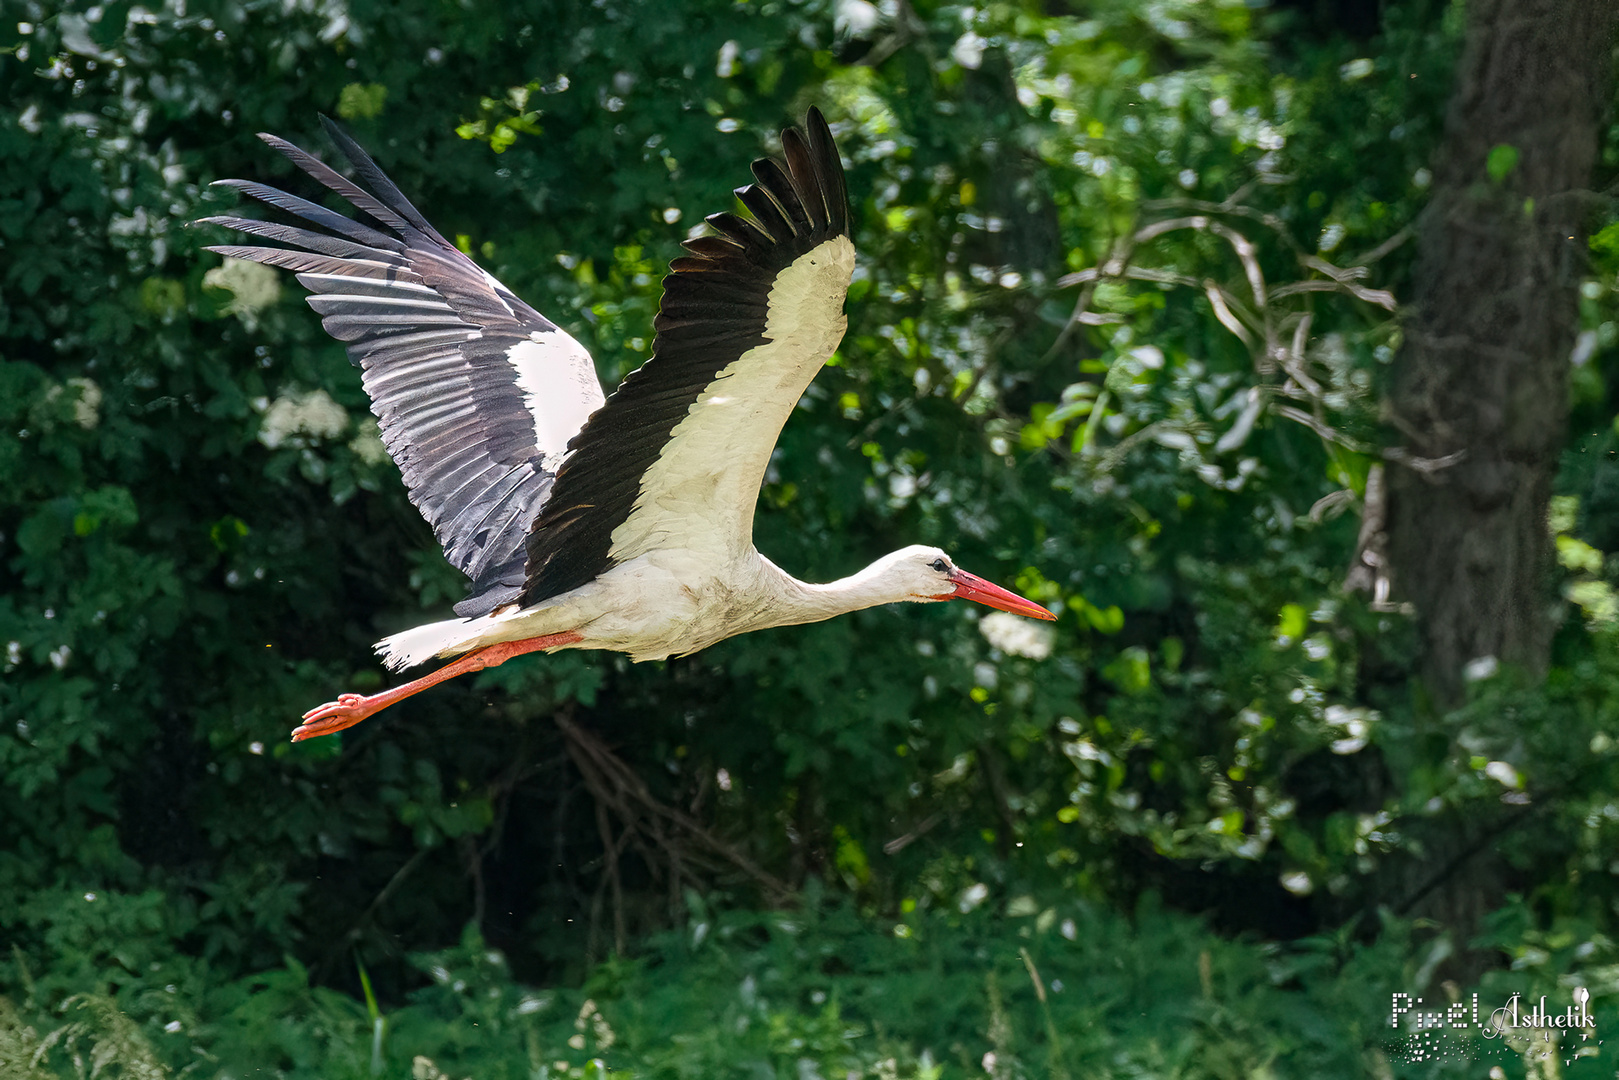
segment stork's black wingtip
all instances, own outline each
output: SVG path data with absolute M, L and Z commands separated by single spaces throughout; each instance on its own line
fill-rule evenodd
M 351 162 L 357 166 L 371 161 L 369 156 L 342 124 L 321 112 L 319 119 L 327 135 Z

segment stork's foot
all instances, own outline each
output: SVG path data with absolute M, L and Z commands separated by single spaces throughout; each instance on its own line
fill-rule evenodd
M 335 701 L 324 704 L 303 714 L 303 723 L 291 733 L 291 739 L 295 742 L 340 731 L 355 725 L 386 706 L 387 702 L 381 702 L 353 693 L 344 693 Z

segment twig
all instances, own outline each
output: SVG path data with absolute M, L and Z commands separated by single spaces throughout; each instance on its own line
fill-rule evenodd
M 1367 591 L 1373 594 L 1375 602 L 1386 602 L 1389 586 L 1389 575 L 1383 551 L 1386 542 L 1385 523 L 1384 471 L 1382 466 L 1373 464 L 1368 472 L 1363 502 L 1362 520 L 1350 569 L 1343 584 L 1345 592 Z M 1316 519 L 1316 508 L 1312 506 L 1311 518 Z
M 627 834 L 640 833 L 637 826 L 638 810 L 668 822 L 697 841 L 710 852 L 740 870 L 778 900 L 790 898 L 791 891 L 785 883 L 756 865 L 733 846 L 717 837 L 690 816 L 656 799 L 639 776 L 590 733 L 579 727 L 563 711 L 553 713 L 553 720 L 565 736 L 570 752 L 594 795 L 612 809 L 624 825 Z M 679 846 L 656 829 L 651 837 L 667 852 L 673 854 Z
M 1460 870 L 1462 866 L 1503 836 L 1523 824 L 1550 803 L 1542 800 L 1511 813 L 1503 820 L 1486 829 L 1479 838 L 1454 856 L 1402 901 L 1393 907 L 1395 913 L 1402 916 L 1410 912 L 1418 903 L 1450 877 Z
M 908 833 L 884 843 L 882 849 L 884 853 L 893 856 L 928 832 L 942 820 L 944 816 L 943 811 L 936 811 L 930 815 Z
M 472 877 L 474 889 L 473 924 L 482 929 L 485 910 L 485 885 L 483 871 L 483 853 L 473 836 L 469 834 L 462 837 L 461 847 L 468 864 L 468 874 Z
M 623 908 L 623 898 L 619 867 L 619 860 L 624 842 L 628 835 L 628 827 L 617 839 L 613 836 L 605 802 L 598 800 L 596 806 L 596 816 L 598 827 L 604 846 L 606 861 L 606 877 L 612 891 L 615 953 L 621 957 L 626 951 L 626 938 Z
M 1283 366 L 1291 378 L 1312 398 L 1321 398 L 1323 389 L 1304 371 L 1305 357 L 1305 349 L 1314 316 L 1309 312 L 1305 312 L 1296 324 L 1290 350 L 1285 353 L 1283 359 Z
M 1408 224 L 1370 252 L 1352 261 L 1347 265 L 1365 267 L 1381 259 L 1395 250 L 1414 235 L 1414 227 Z
M 1383 452 L 1383 457 L 1387 460 L 1417 472 L 1426 479 L 1433 480 L 1435 474 L 1462 462 L 1468 456 L 1466 448 L 1435 458 L 1420 457 L 1401 447 L 1388 447 Z
M 1358 441 L 1346 436 L 1321 420 L 1297 408 L 1286 405 L 1276 405 L 1273 410 L 1279 415 L 1308 427 L 1323 439 L 1359 453 L 1369 453 L 1370 449 Z
M 1336 517 L 1355 501 L 1354 492 L 1349 489 L 1339 489 L 1322 497 L 1315 502 L 1308 513 L 1307 520 L 1319 525 L 1330 517 Z
M 1251 181 L 1222 203 L 1215 203 L 1183 197 L 1143 201 L 1142 206 L 1145 210 L 1177 209 L 1190 210 L 1206 214 L 1222 214 L 1246 218 L 1258 222 L 1274 232 L 1297 254 L 1303 251 L 1285 222 L 1274 215 L 1240 204 L 1240 199 L 1246 196 L 1253 186 Z
M 380 908 L 394 893 L 404 881 L 420 864 L 431 851 L 427 848 L 419 848 L 394 874 L 370 904 L 347 936 L 350 941 L 357 936 L 362 925 L 370 920 Z
M 881 40 L 875 43 L 869 52 L 858 61 L 858 66 L 878 67 L 901 49 L 914 43 L 918 44 L 931 66 L 935 54 L 926 35 L 926 27 L 915 13 L 910 4 L 902 0 L 897 6 L 894 30 Z
M 429 854 L 430 849 L 419 847 L 412 857 L 399 867 L 358 918 L 342 936 L 334 941 L 332 947 L 316 968 L 317 977 L 341 950 L 360 939 L 366 926 L 400 886 Z M 380 935 L 380 940 L 389 948 L 398 951 L 390 935 Z
M 1068 287 L 1094 281 L 1104 277 L 1118 277 L 1191 287 L 1198 287 L 1198 279 L 1186 275 L 1154 268 L 1127 266 L 1117 267 L 1105 266 L 1088 268 L 1060 277 L 1056 284 L 1060 287 Z

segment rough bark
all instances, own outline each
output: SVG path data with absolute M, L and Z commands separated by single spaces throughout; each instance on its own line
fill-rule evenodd
M 1551 634 L 1548 584 L 1551 550 L 1545 515 L 1566 424 L 1568 358 L 1577 326 L 1577 289 L 1590 201 L 1584 194 L 1596 160 L 1599 125 L 1607 103 L 1616 4 L 1611 0 L 1473 0 L 1468 6 L 1467 38 L 1434 175 L 1432 200 L 1420 225 L 1415 314 L 1396 362 L 1390 402 L 1392 423 L 1410 456 L 1431 460 L 1462 452 L 1460 463 L 1428 473 L 1396 467 L 1390 478 L 1388 551 L 1396 595 L 1415 604 L 1425 646 L 1422 676 L 1437 705 L 1459 701 L 1467 662 L 1489 656 L 1534 672 L 1545 671 Z M 1502 177 L 1489 175 L 1492 149 L 1500 166 L 1510 153 L 1497 147 L 1516 150 L 1516 164 Z
M 1436 707 L 1460 703 L 1467 663 L 1488 656 L 1536 674 L 1546 671 L 1552 634 L 1551 547 L 1546 515 L 1567 421 L 1569 356 L 1577 325 L 1579 279 L 1592 201 L 1586 192 L 1597 155 L 1600 125 L 1611 91 L 1608 67 L 1615 23 L 1615 0 L 1469 0 L 1467 37 L 1434 176 L 1433 198 L 1420 225 L 1414 313 L 1393 374 L 1389 413 L 1407 462 L 1460 456 L 1445 468 L 1423 469 L 1397 464 L 1389 472 L 1386 549 L 1395 598 L 1414 605 L 1423 642 L 1422 679 Z M 1511 885 L 1509 870 L 1494 850 L 1495 837 L 1507 821 L 1436 818 L 1416 826 L 1427 856 L 1392 868 L 1380 898 L 1404 914 L 1430 917 L 1449 929 L 1461 951 L 1446 968 L 1452 978 L 1471 979 L 1493 960 L 1464 947 Z M 1502 176 L 1507 150 L 1511 146 L 1517 160 Z

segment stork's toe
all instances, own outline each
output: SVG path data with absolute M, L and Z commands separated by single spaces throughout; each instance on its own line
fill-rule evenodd
M 303 715 L 303 723 L 291 733 L 291 741 L 299 741 L 339 731 L 355 725 L 376 711 L 362 695 L 344 692 L 336 701 L 327 703 L 310 710 Z

